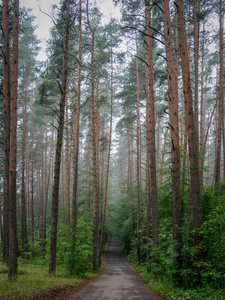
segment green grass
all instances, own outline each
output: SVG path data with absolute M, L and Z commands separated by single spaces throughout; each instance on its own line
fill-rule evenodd
M 216 290 L 206 286 L 205 288 L 200 289 L 186 290 L 175 286 L 170 282 L 156 278 L 151 274 L 147 273 L 146 268 L 146 266 L 142 266 L 131 263 L 134 268 L 139 274 L 143 280 L 151 289 L 160 294 L 164 296 L 169 300 L 221 300 L 225 299 L 225 290 L 221 289 Z
M 19 265 L 18 272 L 18 279 L 15 281 L 8 281 L 8 268 L 0 264 L 0 298 L 3 297 L 11 298 L 12 299 L 17 297 L 28 296 L 33 294 L 39 290 L 46 290 L 51 287 L 58 287 L 68 285 L 78 285 L 82 280 L 78 278 L 67 278 L 63 276 L 63 271 L 61 270 L 58 272 L 59 276 L 55 277 L 48 274 L 48 266 L 41 266 L 29 264 L 24 263 L 24 264 Z M 91 276 L 90 274 L 86 276 Z

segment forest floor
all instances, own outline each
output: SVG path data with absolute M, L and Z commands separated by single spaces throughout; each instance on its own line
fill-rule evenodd
M 6 296 L 0 296 L 0 300 L 5 300 L 9 299 L 18 300 L 67 300 L 87 287 L 95 281 L 104 273 L 104 269 L 98 273 L 95 277 L 92 277 L 87 279 L 83 279 L 78 282 L 75 283 L 77 284 L 64 284 L 51 287 L 42 290 L 42 289 L 39 290 L 34 292 L 33 295 L 25 296 L 27 295 L 16 297 L 13 293 L 12 297 Z

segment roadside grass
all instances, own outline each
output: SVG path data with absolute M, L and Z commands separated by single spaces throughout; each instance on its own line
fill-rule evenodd
M 142 266 L 134 264 L 133 262 L 130 262 L 133 267 L 138 273 L 142 279 L 145 283 L 147 285 L 153 290 L 159 294 L 166 297 L 169 300 L 221 300 L 225 299 L 225 291 L 224 289 L 220 289 L 216 290 L 206 286 L 205 288 L 194 289 L 186 290 L 175 286 L 171 283 L 166 281 L 167 280 L 161 280 L 161 281 L 152 274 L 147 273 L 145 264 Z
M 57 277 L 48 274 L 48 265 L 37 265 L 29 263 L 19 263 L 18 274 L 18 279 L 14 281 L 8 281 L 8 268 L 0 263 L 0 299 L 3 297 L 7 297 L 7 299 L 16 299 L 19 297 L 30 296 L 40 291 L 45 291 L 51 288 L 59 288 L 67 286 L 77 286 L 81 284 L 83 279 L 87 279 L 95 277 L 97 273 L 91 272 L 87 273 L 82 279 L 77 277 L 71 277 L 67 274 L 62 266 L 57 267 Z

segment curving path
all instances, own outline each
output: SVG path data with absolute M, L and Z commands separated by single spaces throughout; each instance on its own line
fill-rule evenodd
M 110 242 L 109 246 L 107 251 L 105 260 L 106 270 L 103 275 L 99 278 L 92 284 L 86 288 L 80 293 L 78 295 L 74 295 L 70 300 L 130 300 L 136 299 L 142 300 L 161 300 L 166 298 L 160 296 L 148 288 L 139 277 L 136 272 L 131 266 L 123 255 L 121 246 L 118 238 L 113 238 Z

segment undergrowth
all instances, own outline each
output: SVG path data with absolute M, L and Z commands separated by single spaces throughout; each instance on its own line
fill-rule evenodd
M 165 280 L 161 280 L 150 273 L 147 273 L 146 268 L 146 264 L 141 266 L 131 262 L 131 263 L 134 268 L 139 274 L 145 283 L 153 290 L 161 295 L 166 297 L 169 300 L 221 300 L 225 299 L 225 289 L 215 289 L 208 287 L 203 288 L 187 289 L 183 289 L 174 285 L 170 282 Z
M 67 278 L 63 275 L 64 273 L 62 269 L 58 272 L 57 278 L 48 274 L 48 267 L 46 266 L 36 265 L 24 263 L 20 263 L 18 270 L 18 279 L 14 281 L 8 281 L 8 268 L 1 264 L 0 265 L 0 297 L 7 297 L 7 299 L 15 299 L 19 297 L 27 296 L 32 295 L 40 290 L 45 290 L 51 287 L 61 287 L 67 285 L 77 285 L 81 282 L 81 278 Z

